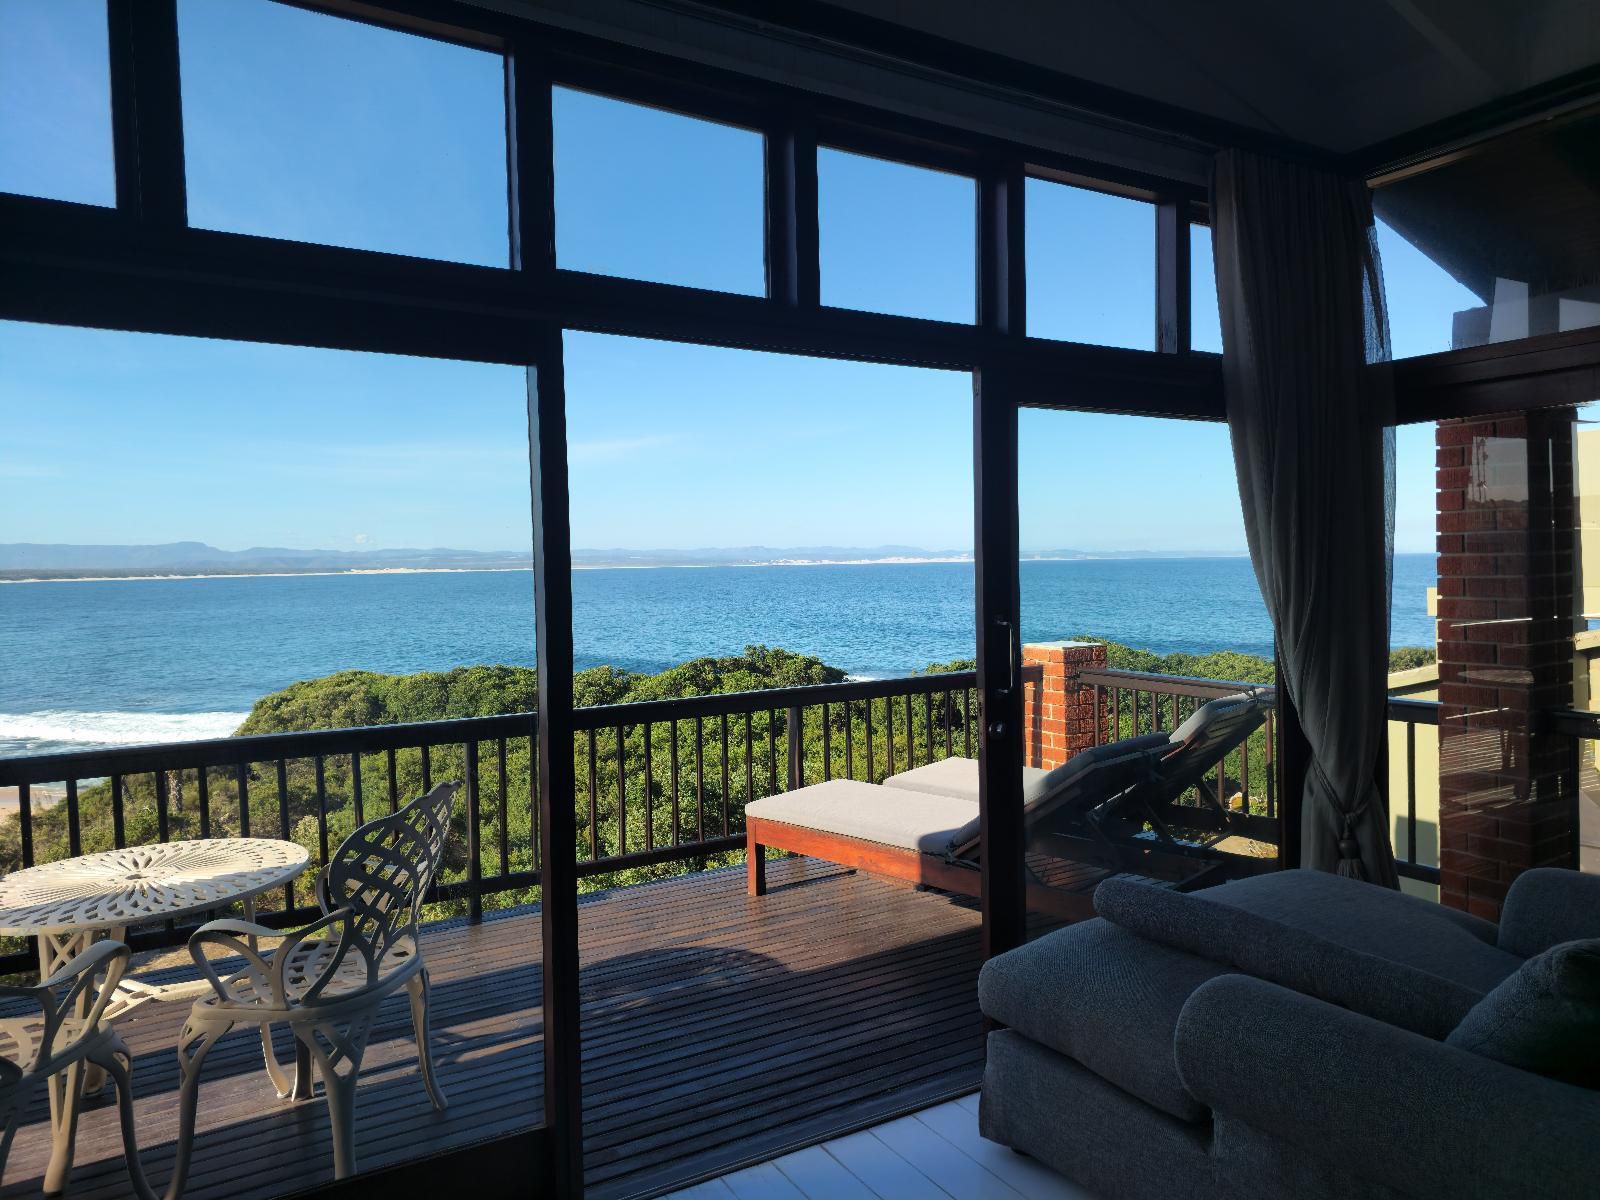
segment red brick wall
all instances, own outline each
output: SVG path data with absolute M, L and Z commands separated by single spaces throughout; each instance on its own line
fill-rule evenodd
M 1439 422 L 1437 433 L 1437 510 L 1440 737 L 1441 901 L 1494 920 L 1512 880 L 1529 866 L 1572 866 L 1574 780 L 1567 742 L 1538 732 L 1538 711 L 1572 704 L 1575 548 L 1572 411 L 1556 409 L 1490 418 Z
M 1080 750 L 1094 744 L 1095 703 L 1093 687 L 1078 683 L 1079 671 L 1106 667 L 1106 652 L 1103 644 L 1083 642 L 1058 642 L 1024 646 L 1024 765 L 1048 769 L 1061 765 Z

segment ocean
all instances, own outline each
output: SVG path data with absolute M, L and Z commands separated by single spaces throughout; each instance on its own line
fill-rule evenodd
M 234 730 L 257 698 L 290 683 L 347 668 L 402 673 L 484 663 L 535 664 L 532 581 L 528 571 L 483 572 L 117 580 L 0 585 L 0 756 L 226 735 Z M 763 643 L 812 654 L 859 677 L 887 677 L 973 654 L 973 571 L 970 563 L 884 564 L 579 570 L 574 573 L 574 640 L 579 668 L 604 664 L 650 673 L 700 655 L 738 653 L 746 644 Z M 1244 558 L 1025 561 L 1021 568 L 1025 642 L 1089 634 L 1162 653 L 1231 650 L 1270 657 L 1273 634 L 1249 564 Z M 1432 646 L 1424 592 L 1434 579 L 1433 555 L 1397 555 L 1392 644 Z

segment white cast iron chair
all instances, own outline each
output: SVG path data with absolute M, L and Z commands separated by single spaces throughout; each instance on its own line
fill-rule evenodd
M 52 1172 L 60 1178 L 45 1178 L 46 1191 L 64 1190 L 70 1170 L 78 1107 L 63 1104 L 69 1089 L 81 1089 L 89 1066 L 101 1067 L 116 1083 L 126 1162 L 134 1192 L 143 1200 L 156 1200 L 142 1173 L 135 1137 L 130 1052 L 103 1015 L 128 965 L 130 950 L 120 942 L 103 939 L 70 960 L 37 986 L 0 986 L 0 1001 L 33 1001 L 40 1011 L 0 1017 L 0 1118 L 5 1122 L 0 1144 L 0 1176 L 23 1114 L 39 1086 L 48 1088 L 53 1138 Z
M 214 992 L 196 1002 L 180 1035 L 178 1053 L 182 1076 L 177 1154 L 166 1200 L 176 1200 L 185 1185 L 191 1157 L 200 1070 L 209 1048 L 237 1024 L 290 1026 L 296 1040 L 296 1070 L 291 1087 L 269 1054 L 268 1069 L 282 1097 L 310 1098 L 313 1060 L 324 1083 L 334 1145 L 335 1178 L 355 1173 L 353 1113 L 357 1078 L 368 1035 L 382 1001 L 403 986 L 409 992 L 422 1079 L 436 1110 L 446 1106 L 434 1077 L 428 1026 L 428 974 L 421 955 L 417 925 L 422 901 L 444 854 L 451 811 L 459 783 L 443 783 L 392 815 L 363 824 L 341 845 L 317 880 L 317 894 L 324 916 L 302 929 L 286 932 L 227 918 L 206 924 L 190 938 L 190 951 Z M 244 968 L 223 977 L 206 956 L 210 946 L 245 959 Z M 282 938 L 275 952 L 259 952 L 258 941 Z

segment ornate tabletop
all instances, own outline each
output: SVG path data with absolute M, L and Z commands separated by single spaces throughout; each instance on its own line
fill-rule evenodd
M 139 846 L 84 855 L 18 871 L 0 879 L 0 934 L 25 935 L 66 931 L 77 933 L 124 928 L 155 920 L 164 920 L 250 898 L 289 882 L 306 868 L 308 851 L 293 842 L 273 839 L 218 838 Z

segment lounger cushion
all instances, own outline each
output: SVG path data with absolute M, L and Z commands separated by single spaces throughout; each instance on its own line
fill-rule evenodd
M 1092 919 L 1054 932 L 987 962 L 978 980 L 980 1005 L 984 1015 L 1078 1062 L 1112 1084 L 1182 1121 L 1201 1121 L 1208 1111 L 1185 1090 L 1177 1071 L 1173 1038 L 1184 1002 L 1200 985 L 1230 970 L 1224 966 L 1147 941 L 1101 919 Z
M 746 806 L 745 815 L 912 851 L 943 853 L 957 830 L 976 820 L 977 801 L 902 789 L 893 789 L 857 781 L 835 780 L 760 799 Z
M 977 759 L 951 757 L 888 777 L 883 782 L 883 786 L 967 799 L 976 802 L 979 794 L 979 764 Z M 1050 773 L 1043 769 L 1023 766 L 1023 798 L 1025 803 L 1037 798 Z

